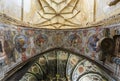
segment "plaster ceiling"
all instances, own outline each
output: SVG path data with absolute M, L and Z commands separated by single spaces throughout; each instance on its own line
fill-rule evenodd
M 9 0 L 12 2 L 10 3 L 9 1 L 5 0 L 1 0 L 0 2 L 1 6 L 0 11 L 0 22 L 2 22 L 16 25 L 21 26 L 31 27 L 40 28 L 60 29 L 76 28 L 80 28 L 93 26 L 102 25 L 105 23 L 103 22 L 107 22 L 111 16 L 117 15 L 120 13 L 119 2 L 120 1 L 115 0 L 91 0 L 91 2 L 88 1 L 90 0 L 28 0 L 30 1 L 20 0 L 19 2 L 15 0 Z M 114 11 L 116 12 L 112 13 L 110 13 Z M 116 19 L 118 20 L 116 21 L 120 20 L 120 19 Z M 112 18 L 112 19 L 117 20 L 113 18 Z M 113 20 L 110 19 L 112 22 Z M 113 24 L 115 23 L 110 22 Z M 115 5 L 116 7 L 113 6 Z M 117 3 L 115 2 L 117 1 Z M 13 2 L 15 3 L 12 3 Z M 113 4 L 114 3 L 116 4 Z
M 40 0 L 39 2 L 41 9 L 41 10 L 37 12 L 41 18 L 42 18 L 40 23 L 39 23 L 35 25 L 47 26 L 51 26 L 55 28 L 60 28 L 64 26 L 68 26 L 75 27 L 81 25 L 80 20 L 81 15 L 80 10 L 79 6 L 78 8 L 77 6 L 79 2 L 79 0 Z

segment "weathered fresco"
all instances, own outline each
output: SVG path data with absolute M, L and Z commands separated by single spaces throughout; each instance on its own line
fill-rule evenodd
M 114 79 L 105 72 L 99 67 L 95 64 L 81 56 L 78 56 L 73 53 L 70 53 L 66 51 L 56 50 L 52 51 L 42 54 L 34 63 L 33 61 L 33 65 L 30 67 L 29 68 L 25 74 L 19 81 L 114 81 Z M 47 68 L 44 68 L 45 67 Z
M 102 53 L 100 48 L 99 43 L 103 38 L 107 37 L 114 38 L 116 46 L 115 54 L 114 55 L 118 57 L 120 56 L 120 50 L 119 52 L 120 46 L 119 36 L 120 34 L 120 25 L 105 27 L 88 28 L 84 29 L 79 29 L 69 30 L 71 29 L 65 30 L 51 30 L 39 29 L 25 28 L 2 24 L 0 24 L 0 71 L 1 79 L 4 75 L 4 74 L 17 65 L 22 62 L 26 61 L 27 59 L 32 57 L 45 51 L 49 49 L 58 47 L 67 49 L 78 53 L 88 57 L 101 63 L 102 63 L 101 59 L 102 55 L 101 53 Z M 120 74 L 119 65 L 114 63 L 110 63 L 109 59 L 106 59 L 105 62 L 105 66 L 113 71 L 118 76 L 120 76 Z M 109 54 L 105 56 L 108 57 Z M 114 36 L 117 35 L 118 35 L 118 37 Z

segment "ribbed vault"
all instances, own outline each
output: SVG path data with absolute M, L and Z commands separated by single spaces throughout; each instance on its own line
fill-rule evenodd
M 22 0 L 18 1 L 14 0 L 11 0 L 11 2 L 6 0 L 1 0 L 0 3 L 0 22 L 2 22 L 12 24 L 19 26 L 33 27 L 38 28 L 44 28 L 55 29 L 59 29 L 78 28 L 82 28 L 86 27 L 104 25 L 108 25 L 112 24 L 119 23 L 120 19 L 120 18 L 115 16 L 119 16 L 120 11 L 119 0 L 80 0 L 28 0 L 30 1 Z

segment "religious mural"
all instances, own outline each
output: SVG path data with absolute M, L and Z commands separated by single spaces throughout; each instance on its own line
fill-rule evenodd
M 35 42 L 37 46 L 41 47 L 43 43 L 44 45 L 46 41 L 47 43 L 47 36 L 44 34 L 39 34 L 36 38 Z
M 70 35 L 68 41 L 69 39 L 69 44 L 72 46 L 81 45 L 82 41 L 80 36 L 75 32 L 76 33 L 74 33 Z
M 27 42 L 28 44 L 28 38 L 24 35 L 16 35 L 14 40 L 15 44 L 15 47 L 17 51 L 21 53 L 26 51 L 26 49 L 28 45 Z
M 103 62 L 99 59 L 101 59 L 102 51 L 100 47 L 99 43 L 101 40 L 102 39 L 108 37 L 114 40 L 115 42 L 115 56 L 120 57 L 119 50 L 120 46 L 119 37 L 120 33 L 120 29 L 119 25 L 114 27 L 115 26 L 108 27 L 86 28 L 87 29 L 70 30 L 70 29 L 62 31 L 60 30 L 52 30 L 38 29 L 28 28 L 16 27 L 7 25 L 3 24 L 5 25 L 0 25 L 0 65 L 1 69 L 0 73 L 3 73 L 3 75 L 9 71 L 11 69 L 20 63 L 21 63 L 32 57 L 45 51 L 49 49 L 56 48 L 54 47 L 64 48 L 88 57 L 92 59 L 92 60 L 96 60 L 100 62 Z M 73 57 L 77 59 L 73 59 L 69 58 L 68 60 L 71 60 L 70 64 L 68 61 L 69 66 L 67 67 L 69 68 L 71 67 L 67 73 L 68 73 L 68 77 L 69 77 L 71 70 L 78 61 L 82 59 L 80 58 Z M 111 68 L 115 69 L 116 67 L 119 68 L 119 65 L 115 66 L 116 65 L 115 63 L 111 63 L 107 58 L 105 61 L 106 64 L 108 68 L 113 67 Z M 43 56 L 45 57 L 41 58 L 40 62 L 43 63 L 43 68 L 45 67 L 44 60 L 44 59 L 48 58 L 52 59 L 49 57 Z M 94 78 L 94 75 L 99 77 L 101 75 L 91 73 L 90 76 L 91 74 Z M 64 66 L 64 64 L 62 65 L 61 63 L 63 62 L 58 60 L 58 62 L 60 65 Z M 58 59 L 61 58 L 62 58 L 62 56 L 58 56 Z M 115 73 L 116 73 L 116 70 L 113 70 L 111 70 Z M 120 73 L 117 73 L 117 76 L 120 76 Z M 51 63 L 55 63 L 54 61 L 50 61 Z M 119 71 L 120 71 L 119 69 L 117 69 L 118 72 Z M 88 75 L 85 76 L 89 76 L 89 73 Z M 118 35 L 118 37 L 115 36 Z M 53 68 L 50 69 L 53 70 Z M 46 69 L 43 70 L 46 71 Z M 71 57 L 70 55 L 69 57 Z M 30 74 L 29 76 L 31 76 Z M 108 55 L 109 57 L 109 54 Z

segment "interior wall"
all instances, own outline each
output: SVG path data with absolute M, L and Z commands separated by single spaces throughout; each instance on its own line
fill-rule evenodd
M 110 2 L 114 1 L 116 0 L 96 0 L 96 13 L 95 18 L 96 16 L 96 22 L 102 20 L 106 18 L 110 18 L 108 17 L 118 14 L 120 11 L 120 3 L 119 1 L 116 5 L 110 6 L 109 7 Z
M 2 50 L 0 54 L 0 62 L 1 72 L 0 70 L 1 76 L 3 75 L 12 68 L 16 66 L 18 64 L 25 61 L 29 58 L 33 57 L 35 55 L 45 51 L 49 49 L 57 47 L 64 48 L 83 55 L 88 57 L 101 63 L 99 55 L 101 54 L 101 49 L 100 51 L 99 46 L 97 49 L 97 41 L 105 37 L 106 28 L 108 30 L 109 30 L 108 34 L 111 38 L 115 35 L 120 35 L 120 29 L 119 25 L 107 27 L 102 27 L 94 28 L 96 27 L 90 28 L 73 30 L 50 30 L 40 29 L 26 28 L 18 27 L 10 25 L 0 24 L 0 40 L 2 45 L 1 48 Z M 115 69 L 116 68 L 116 64 L 115 63 L 111 63 L 108 61 L 107 61 L 104 66 L 105 66 L 116 74 L 117 71 L 117 76 L 120 76 L 119 73 L 120 71 Z M 119 66 L 118 67 L 119 69 Z
M 21 20 L 21 6 L 22 0 L 8 0 L 10 1 L 6 0 L 0 0 L 0 13 L 3 13 L 15 19 L 20 20 Z

